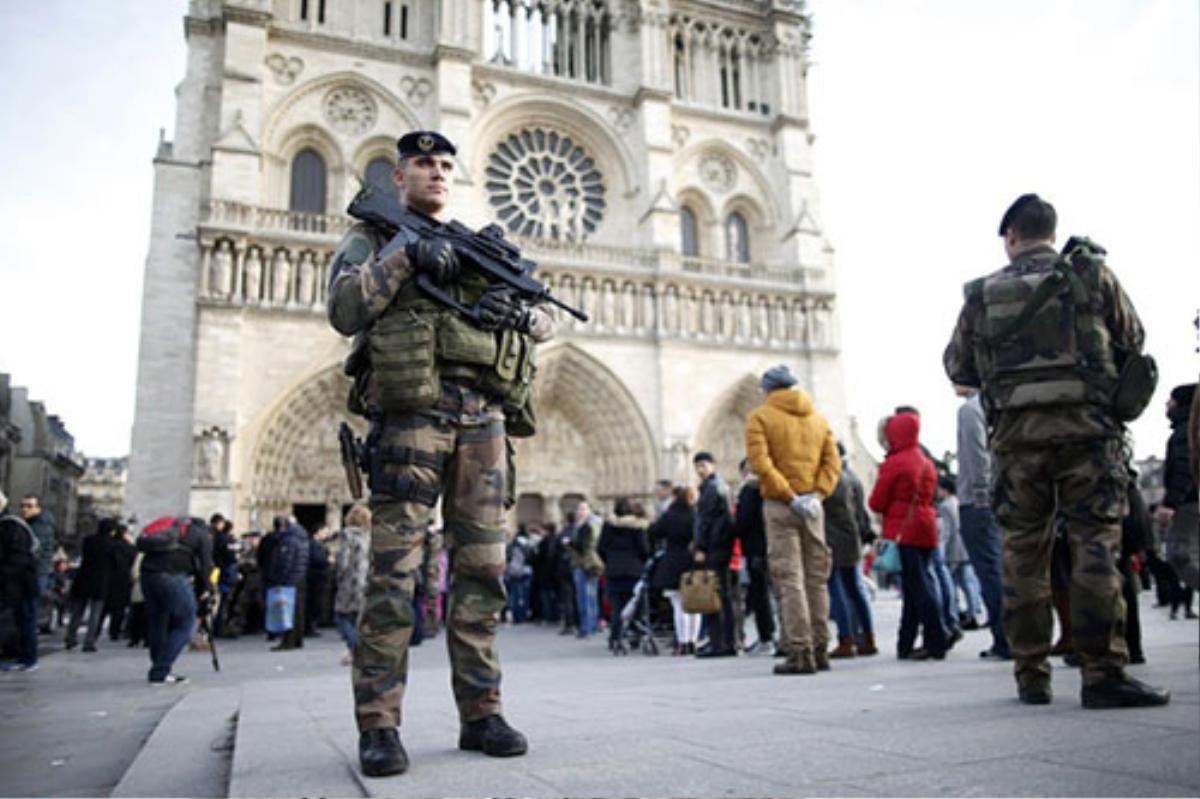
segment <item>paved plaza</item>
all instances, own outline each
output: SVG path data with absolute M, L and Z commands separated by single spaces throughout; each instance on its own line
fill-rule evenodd
M 944 663 L 899 662 L 891 655 L 835 663 L 833 672 L 816 676 L 772 677 L 772 658 L 709 659 L 610 655 L 600 637 L 583 643 L 538 626 L 505 627 L 501 636 L 507 717 L 530 737 L 532 751 L 523 759 L 493 760 L 456 750 L 457 728 L 442 637 L 414 650 L 402 735 L 413 765 L 407 774 L 381 780 L 358 775 L 348 670 L 338 665 L 342 649 L 331 630 L 299 652 L 271 653 L 259 637 L 224 643 L 221 673 L 212 673 L 206 652 L 184 654 L 178 669 L 193 678 L 189 686 L 156 688 L 146 685 L 144 654 L 103 642 L 100 654 L 53 652 L 35 674 L 0 674 L 0 791 L 1 795 L 184 796 L 900 796 L 927 795 L 1200 796 L 1200 625 L 1167 619 L 1162 609 L 1142 608 L 1149 665 L 1131 668 L 1133 674 L 1173 690 L 1169 708 L 1086 712 L 1078 705 L 1079 672 L 1055 665 L 1055 703 L 1033 709 L 1016 703 L 1009 665 L 978 661 L 987 634 L 971 633 Z M 882 639 L 890 648 L 900 604 L 890 593 L 875 602 Z

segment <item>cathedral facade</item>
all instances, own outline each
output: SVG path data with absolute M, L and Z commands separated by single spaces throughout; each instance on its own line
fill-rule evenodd
M 564 318 L 554 341 L 538 350 L 537 437 L 516 441 L 521 518 L 554 520 L 573 496 L 646 496 L 656 479 L 688 480 L 692 452 L 710 449 L 731 479 L 742 456 L 744 416 L 760 402 L 756 377 L 772 364 L 788 363 L 840 435 L 850 434 L 839 354 L 832 251 L 822 232 L 806 97 L 808 20 L 802 0 L 192 0 L 183 25 L 189 48 L 186 74 L 178 89 L 174 140 L 158 144 L 151 239 L 145 273 L 137 400 L 126 498 L 127 510 L 144 519 L 171 512 L 230 514 L 240 530 L 266 525 L 276 512 L 337 525 L 349 497 L 337 449 L 336 426 L 348 415 L 342 362 L 349 346 L 325 321 L 325 297 L 331 254 L 350 222 L 343 212 L 362 181 L 385 179 L 394 166 L 396 137 L 411 129 L 438 129 L 459 146 L 450 211 L 471 228 L 496 221 L 538 266 L 537 276 L 561 298 L 588 311 L 588 324 Z

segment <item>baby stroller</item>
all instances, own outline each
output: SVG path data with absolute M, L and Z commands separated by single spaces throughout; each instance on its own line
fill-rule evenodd
M 613 654 L 622 655 L 629 654 L 625 638 L 629 639 L 630 648 L 636 650 L 640 648 L 645 655 L 652 656 L 659 654 L 658 646 L 654 639 L 650 615 L 650 587 L 654 571 L 658 563 L 665 555 L 665 550 L 658 550 L 646 562 L 635 586 L 631 598 L 620 611 L 623 628 L 622 639 L 615 642 Z

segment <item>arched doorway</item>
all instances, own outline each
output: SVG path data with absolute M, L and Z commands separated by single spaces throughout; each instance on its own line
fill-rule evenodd
M 762 402 L 757 379 L 752 375 L 746 375 L 728 388 L 713 404 L 705 415 L 697 434 L 695 451 L 708 451 L 714 455 L 719 474 L 735 488 L 741 481 L 737 466 L 746 455 L 745 446 L 745 428 L 747 416 Z
M 245 500 L 252 525 L 268 527 L 272 516 L 294 514 L 307 526 L 326 524 L 340 526 L 342 511 L 352 500 L 341 463 L 337 432 L 341 421 L 348 421 L 360 436 L 365 434 L 366 421 L 347 412 L 345 403 L 350 381 L 342 374 L 340 365 L 334 365 L 319 373 L 291 391 L 279 404 L 266 422 L 254 448 L 249 493 Z
M 657 456 L 653 435 L 635 399 L 619 378 L 603 364 L 573 345 L 567 344 L 550 349 L 542 354 L 536 386 L 536 406 L 539 433 L 533 438 L 516 440 L 519 504 L 527 513 L 536 510 L 544 514 L 543 519 L 525 518 L 520 521 L 559 522 L 563 505 L 570 505 L 579 494 L 600 502 L 622 496 L 644 497 L 650 493 L 657 473 Z

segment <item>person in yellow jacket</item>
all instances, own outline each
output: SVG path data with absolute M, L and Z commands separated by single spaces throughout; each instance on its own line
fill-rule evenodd
M 795 387 L 797 381 L 786 365 L 780 364 L 764 373 L 759 386 L 766 396 L 763 405 L 751 412 L 746 424 L 747 459 L 759 480 L 764 503 L 770 575 L 779 592 L 781 616 L 781 646 L 787 653 L 787 659 L 775 667 L 775 674 L 810 674 L 830 668 L 827 656 L 829 603 L 827 585 L 832 562 L 825 540 L 822 501 L 833 492 L 842 469 L 835 439 L 825 418 L 816 410 L 809 394 Z

